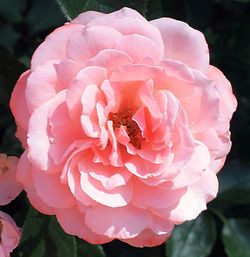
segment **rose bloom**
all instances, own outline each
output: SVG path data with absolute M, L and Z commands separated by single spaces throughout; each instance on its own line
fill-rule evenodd
M 20 230 L 16 225 L 13 219 L 8 215 L 7 214 L 0 211 L 0 257 L 9 257 L 11 252 L 16 248 L 19 243 L 21 234 L 20 231 Z
M 202 33 L 190 27 L 186 23 L 168 18 L 157 19 L 149 22 L 133 9 L 124 8 L 118 11 L 108 14 L 90 11 L 81 14 L 75 19 L 52 32 L 37 49 L 32 58 L 30 70 L 22 74 L 15 87 L 11 100 L 11 107 L 17 123 L 17 134 L 25 149 L 18 165 L 17 178 L 23 185 L 33 206 L 44 214 L 55 215 L 65 231 L 95 244 L 105 243 L 117 239 L 138 247 L 159 245 L 169 238 L 174 225 L 196 218 L 202 210 L 206 209 L 206 203 L 216 196 L 219 187 L 216 173 L 220 170 L 231 147 L 229 127 L 229 122 L 236 107 L 236 101 L 229 82 L 219 70 L 209 64 L 209 53 L 207 44 Z
M 14 156 L 11 156 L 7 157 L 7 155 L 3 153 L 0 153 L 0 205 L 5 205 L 9 203 L 17 197 L 22 190 L 23 188 L 21 184 L 16 180 L 16 168 L 18 160 L 18 158 Z

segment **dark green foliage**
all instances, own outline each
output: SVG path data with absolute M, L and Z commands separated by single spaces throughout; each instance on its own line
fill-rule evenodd
M 222 232 L 222 237 L 225 247 L 226 253 L 227 253 L 229 257 L 249 257 L 250 255 L 249 247 L 250 243 L 250 222 L 249 220 L 237 219 L 230 219 L 224 224 Z
M 23 225 L 23 234 L 18 250 L 20 257 L 42 257 L 46 256 L 61 257 L 78 257 L 82 256 L 87 257 L 93 256 L 98 257 L 105 257 L 104 253 L 101 246 L 96 246 L 88 244 L 88 243 L 78 239 L 76 237 L 66 234 L 62 229 L 54 216 L 46 216 L 41 214 L 32 208 L 30 208 Z
M 173 234 L 166 244 L 166 256 L 171 257 L 190 257 L 188 256 L 197 257 L 205 257 L 209 255 L 212 249 L 216 239 L 216 228 L 214 219 L 206 213 L 202 213 L 198 218 L 192 221 L 187 222 L 179 226 L 177 226 L 173 233 Z

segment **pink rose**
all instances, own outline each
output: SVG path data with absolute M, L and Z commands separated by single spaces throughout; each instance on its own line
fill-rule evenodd
M 11 252 L 16 248 L 19 243 L 20 237 L 21 235 L 20 230 L 16 225 L 13 219 L 8 215 L 7 214 L 0 211 L 0 257 L 9 257 Z
M 47 214 L 54 214 L 65 231 L 95 244 L 109 242 L 116 238 L 135 246 L 152 246 L 161 244 L 169 237 L 174 225 L 195 218 L 217 194 L 219 184 L 215 173 L 220 170 L 231 147 L 229 127 L 229 122 L 236 107 L 236 101 L 229 82 L 217 68 L 209 65 L 209 50 L 203 34 L 182 22 L 168 18 L 157 19 L 149 22 L 134 10 L 124 8 L 116 12 L 105 14 L 90 11 L 80 14 L 77 18 L 52 32 L 34 53 L 31 63 L 31 69 L 22 75 L 16 85 L 11 100 L 11 106 L 18 127 L 17 134 L 26 149 L 19 162 L 17 175 L 19 180 L 23 185 L 33 206 L 41 212 Z
M 22 190 L 23 188 L 21 184 L 16 180 L 16 166 L 18 161 L 18 157 L 11 156 L 7 157 L 7 155 L 2 153 L 0 153 L 0 205 L 5 205 L 9 203 L 17 197 Z

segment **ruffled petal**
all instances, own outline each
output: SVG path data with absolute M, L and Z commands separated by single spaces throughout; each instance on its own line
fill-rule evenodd
M 66 184 L 62 184 L 60 180 L 60 178 L 58 174 L 49 174 L 44 171 L 36 170 L 32 169 L 32 175 L 34 186 L 36 190 L 38 196 L 51 207 L 58 208 L 62 208 L 62 209 L 71 207 L 71 206 L 75 205 L 75 200 L 72 194 L 69 189 L 69 186 Z
M 37 67 L 42 65 L 49 61 L 54 60 L 61 60 L 65 58 L 66 58 L 66 48 L 67 42 L 72 36 L 75 33 L 82 30 L 84 26 L 80 24 L 72 24 L 68 23 L 63 26 L 56 29 L 48 36 L 47 37 L 43 43 L 37 48 L 32 57 L 31 63 L 32 71 Z
M 10 102 L 10 106 L 13 114 L 17 123 L 22 129 L 27 130 L 28 125 L 29 115 L 30 115 L 28 110 L 26 101 L 25 96 L 25 91 L 27 83 L 27 80 L 31 74 L 30 69 L 22 74 L 16 84 L 11 96 Z
M 170 237 L 171 233 L 167 234 L 159 235 L 155 234 L 152 230 L 148 229 L 146 229 L 137 236 L 133 238 L 126 239 L 120 240 L 122 241 L 131 245 L 131 246 L 138 247 L 152 247 L 157 246 L 165 242 Z
M 162 58 L 162 57 L 156 44 L 150 39 L 146 37 L 137 34 L 133 34 L 131 35 L 121 36 L 115 43 L 114 48 L 123 52 L 127 54 L 133 59 L 133 63 L 140 63 L 143 58 L 147 57 L 151 57 L 157 64 Z
M 1 174 L 1 167 L 0 170 L 0 205 L 5 205 L 9 203 L 13 200 L 19 195 L 23 188 L 21 184 L 20 183 L 16 181 L 16 168 L 18 160 L 18 158 L 13 156 L 7 157 L 8 156 L 3 156 L 3 158 L 6 158 L 6 167 L 4 168 L 8 169 Z M 2 153 L 1 155 L 0 153 L 0 163 L 1 161 Z
M 136 19 L 146 21 L 146 19 L 140 14 L 136 11 L 130 8 L 125 7 L 121 9 L 111 13 L 101 16 L 97 17 L 91 21 L 90 21 L 88 25 L 90 26 L 97 25 L 107 25 L 109 26 L 114 23 L 114 20 L 121 19 L 123 19 L 127 17 L 135 18 Z
M 58 209 L 56 211 L 56 216 L 59 222 L 62 227 L 66 232 L 67 233 L 72 235 L 76 235 L 81 238 L 93 244 L 101 244 L 106 243 L 112 241 L 112 239 L 107 237 L 103 235 L 98 235 L 92 232 L 86 225 L 84 219 L 84 214 L 80 213 L 76 206 L 71 208 L 66 209 L 62 209 L 64 210 Z
M 171 212 L 170 216 L 170 220 L 177 224 L 183 223 L 185 221 L 195 219 L 202 211 L 206 209 L 206 203 L 210 201 L 216 197 L 218 190 L 218 180 L 215 173 L 210 170 L 206 170 L 202 175 L 199 181 L 192 185 L 188 186 L 186 194 L 184 194 L 177 206 Z
M 98 202 L 98 203 L 102 204 L 106 206 L 115 207 L 126 206 L 130 201 L 132 197 L 133 192 L 133 188 L 131 182 L 127 182 L 126 185 L 122 186 L 112 189 L 105 189 L 100 182 L 94 179 L 90 176 L 88 174 L 86 171 L 90 172 L 90 169 L 86 170 L 86 168 L 81 167 L 82 165 L 80 166 L 81 176 L 81 187 L 84 192 L 91 198 Z
M 56 87 L 57 81 L 57 75 L 55 67 L 56 62 L 47 62 L 45 65 L 37 67 L 37 69 L 36 69 L 32 72 L 27 80 L 27 85 L 25 91 L 25 98 L 28 99 L 27 104 L 30 113 L 32 113 L 37 107 L 53 98 L 56 95 L 57 91 Z
M 99 235 L 104 235 L 111 238 L 116 238 L 120 239 L 133 238 L 137 236 L 145 229 L 151 224 L 152 216 L 147 211 L 136 208 L 130 205 L 125 208 L 121 207 L 122 208 L 113 208 L 107 207 L 100 205 L 90 208 L 86 211 L 85 220 L 87 226 L 95 233 Z
M 33 207 L 42 213 L 48 215 L 52 215 L 54 214 L 54 210 L 53 208 L 49 206 L 43 201 L 41 199 L 37 194 L 37 193 L 34 187 L 34 183 L 32 179 L 32 167 L 30 162 L 28 158 L 27 149 L 22 155 L 20 158 L 18 163 L 16 177 L 19 182 L 23 185 L 27 194 L 28 198 L 31 203 Z
M 132 203 L 136 206 L 140 208 L 158 208 L 162 209 L 167 208 L 177 203 L 178 203 L 179 199 L 186 193 L 186 189 L 184 188 L 177 189 L 173 189 L 171 183 L 166 183 L 159 186 L 149 186 L 137 180 L 134 180 L 134 193 Z
M 199 31 L 192 28 L 186 23 L 169 18 L 161 18 L 149 22 L 160 30 L 165 47 L 165 58 L 176 60 L 186 64 L 192 68 L 200 70 L 206 74 L 208 70 L 209 60 L 209 53 L 208 46 L 205 39 L 203 34 Z
M 122 35 L 114 29 L 108 27 L 102 26 L 91 26 L 93 27 L 88 27 L 83 30 L 78 32 L 71 36 L 67 44 L 67 57 L 79 63 L 85 63 L 89 59 L 97 55 L 101 50 L 106 49 L 112 49 L 116 40 Z

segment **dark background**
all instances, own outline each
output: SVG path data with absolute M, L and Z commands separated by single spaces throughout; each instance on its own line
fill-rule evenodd
M 250 235 L 250 173 L 249 169 L 250 151 L 250 0 L 171 0 L 125 1 L 105 0 L 99 5 L 94 1 L 86 1 L 90 3 L 86 8 L 100 9 L 107 12 L 115 10 L 124 6 L 128 6 L 136 9 L 146 16 L 148 20 L 165 16 L 185 21 L 191 26 L 203 32 L 209 45 L 211 60 L 211 64 L 220 68 L 232 84 L 233 89 L 238 101 L 238 108 L 231 123 L 231 128 L 233 145 L 224 169 L 219 175 L 221 186 L 218 198 L 210 204 L 206 215 L 210 215 L 214 221 L 217 236 L 211 248 L 210 257 L 250 257 L 250 240 L 248 231 Z M 52 0 L 0 0 L 0 151 L 17 156 L 23 151 L 14 137 L 15 126 L 8 107 L 9 96 L 15 83 L 21 72 L 28 68 L 32 54 L 36 48 L 54 28 L 63 24 L 66 20 L 57 4 Z M 193 255 L 188 251 L 178 255 L 172 252 L 170 246 L 176 244 L 177 233 L 166 246 L 151 248 L 137 249 L 117 241 L 103 246 L 108 257 L 163 257 L 167 255 L 171 257 L 191 257 L 200 255 Z M 235 219 L 246 222 L 247 225 L 237 232 L 245 241 L 245 245 L 241 246 L 241 240 L 235 246 L 240 245 L 241 249 L 249 245 L 249 252 L 233 252 L 227 247 L 227 243 L 221 231 L 225 223 L 222 219 Z M 1 208 L 12 215 L 20 226 L 22 226 L 28 211 L 29 205 L 26 201 L 24 192 L 19 198 L 9 205 Z M 49 256 L 45 251 L 44 256 L 52 257 L 57 256 L 56 250 Z M 13 256 L 22 256 L 17 248 Z M 184 225 L 183 230 L 188 229 Z M 231 244 L 236 242 L 229 240 Z M 235 228 L 239 230 L 239 226 Z

